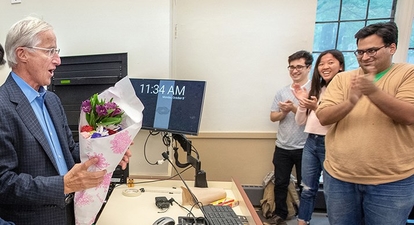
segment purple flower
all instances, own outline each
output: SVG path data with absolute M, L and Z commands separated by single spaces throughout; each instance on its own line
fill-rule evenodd
M 99 117 L 100 116 L 106 116 L 107 114 L 107 110 L 104 105 L 97 105 L 96 107 L 96 111 Z
M 98 94 L 94 94 L 90 99 L 83 101 L 81 106 L 82 112 L 85 112 L 85 118 L 88 123 L 94 130 L 97 129 L 97 126 L 104 126 L 117 125 L 122 122 L 122 118 L 123 112 L 116 103 L 111 99 L 108 103 L 103 99 L 98 99 Z
M 112 117 L 114 117 L 120 114 L 122 111 L 120 108 L 116 108 L 111 114 Z
M 90 100 L 85 100 L 84 102 L 83 100 L 81 107 L 82 111 L 86 113 L 90 113 L 92 108 L 91 105 L 91 104 Z
M 104 103 L 106 104 L 104 105 L 107 110 L 110 111 L 108 110 L 113 110 L 117 109 L 118 106 L 117 105 L 115 102 L 106 102 L 108 103 Z

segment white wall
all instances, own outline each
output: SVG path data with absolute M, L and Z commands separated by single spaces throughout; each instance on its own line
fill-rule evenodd
M 0 24 L 0 42 L 4 46 L 6 35 L 9 29 L 14 23 L 28 15 L 32 14 L 42 17 L 54 27 L 57 36 L 58 46 L 61 50 L 61 56 L 106 53 L 128 52 L 128 75 L 132 77 L 168 77 L 170 72 L 170 27 L 171 9 L 170 0 L 157 0 L 153 1 L 147 0 L 90 0 L 86 1 L 80 0 L 56 0 L 52 1 L 46 0 L 22 0 L 21 4 L 11 4 L 9 0 L 0 1 L 0 13 L 2 20 Z M 3 79 L 7 74 L 1 73 Z
M 207 80 L 207 88 L 201 127 L 202 132 L 248 132 L 273 131 L 277 130 L 277 124 L 271 123 L 269 117 L 271 104 L 277 90 L 286 85 L 290 84 L 291 80 L 287 68 L 288 64 L 287 60 L 288 56 L 301 49 L 312 51 L 316 11 L 316 0 L 305 0 L 285 1 L 263 0 L 258 1 L 244 0 L 212 0 L 206 1 L 180 0 L 173 4 L 174 14 L 174 25 L 177 29 L 174 39 L 173 64 L 173 74 L 178 77 L 190 77 Z

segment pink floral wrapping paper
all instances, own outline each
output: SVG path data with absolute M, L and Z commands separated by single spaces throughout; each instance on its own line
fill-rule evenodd
M 108 136 L 96 138 L 85 139 L 80 135 L 79 140 L 81 161 L 82 163 L 94 157 L 99 157 L 99 162 L 88 169 L 91 171 L 97 171 L 106 169 L 107 173 L 102 184 L 97 187 L 75 193 L 74 203 L 75 205 L 75 219 L 77 225 L 90 225 L 94 222 L 97 215 L 107 194 L 113 172 L 121 160 L 126 151 L 141 128 L 142 124 L 142 112 L 144 107 L 140 100 L 136 97 L 135 92 L 128 77 L 126 77 L 116 83 L 115 86 L 108 89 L 98 95 L 99 99 L 105 99 L 109 101 L 112 98 L 124 112 L 123 118 L 121 124 L 123 130 L 117 133 Z M 88 124 L 85 118 L 85 113 L 81 110 L 79 126 L 79 130 L 84 125 Z

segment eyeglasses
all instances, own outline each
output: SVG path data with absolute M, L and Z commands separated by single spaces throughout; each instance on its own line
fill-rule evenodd
M 358 58 L 362 58 L 365 52 L 369 57 L 375 56 L 379 50 L 385 47 L 389 47 L 387 45 L 383 45 L 383 46 L 376 48 L 372 48 L 365 50 L 358 50 L 354 51 L 355 56 Z
M 294 66 L 289 66 L 286 68 L 290 71 L 292 71 L 296 69 L 298 71 L 302 71 L 303 69 L 308 67 L 308 65 L 297 65 L 296 67 Z
M 59 54 L 60 50 L 59 48 L 45 48 L 33 46 L 29 47 L 26 48 L 28 48 L 40 50 L 46 51 L 47 52 L 49 57 L 51 57 L 55 55 L 55 54 Z

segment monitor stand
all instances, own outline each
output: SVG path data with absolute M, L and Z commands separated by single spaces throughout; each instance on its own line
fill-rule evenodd
M 174 148 L 174 158 L 177 166 L 181 168 L 184 168 L 190 165 L 194 168 L 195 168 L 195 187 L 207 188 L 208 186 L 205 171 L 201 170 L 201 161 L 197 158 L 193 157 L 191 154 L 192 145 L 190 140 L 189 140 L 182 134 L 178 134 L 172 133 L 172 138 L 179 142 L 184 151 L 187 153 L 187 163 L 183 164 L 179 162 L 177 149 Z

